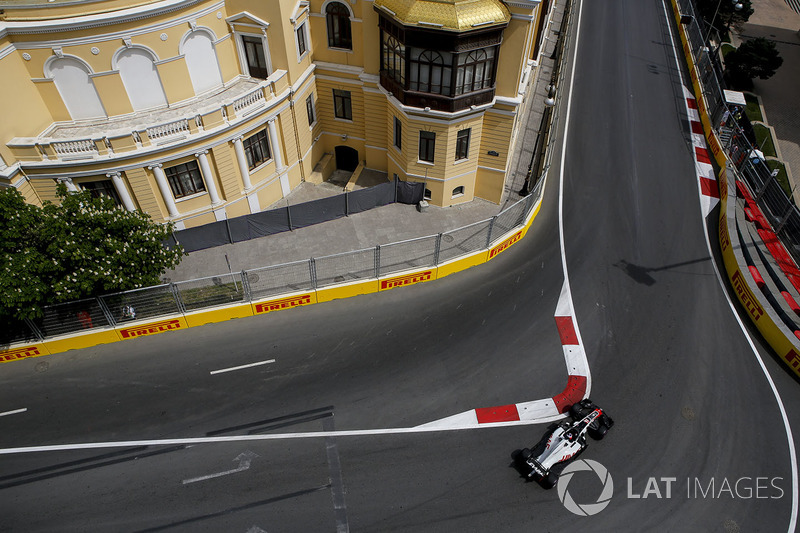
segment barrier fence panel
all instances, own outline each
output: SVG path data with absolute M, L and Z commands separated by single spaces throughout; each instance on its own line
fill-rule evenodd
M 183 307 L 187 311 L 230 304 L 247 300 L 241 273 L 233 273 L 178 282 L 174 284 L 178 291 Z
M 526 215 L 526 201 L 522 199 L 498 214 L 495 219 L 491 237 L 493 241 L 497 239 L 507 232 L 515 228 L 523 223 Z
M 116 324 L 133 321 L 180 313 L 181 309 L 170 284 L 156 286 L 100 296 L 99 298 L 105 305 L 107 309 L 111 314 Z
M 489 219 L 472 224 L 468 226 L 443 233 L 441 240 L 439 255 L 438 259 L 440 264 L 464 255 L 485 249 L 491 220 Z
M 56 336 L 89 329 L 107 327 L 111 325 L 101 307 L 99 300 L 94 298 L 43 307 L 44 316 L 40 321 L 34 321 L 36 325 L 46 337 Z
M 382 276 L 396 272 L 417 268 L 424 268 L 434 265 L 437 235 L 433 235 L 396 243 L 389 244 L 380 246 L 379 255 L 380 260 L 379 273 Z
M 249 287 L 251 301 L 290 292 L 313 290 L 313 281 L 311 275 L 310 262 L 307 260 L 249 270 L 245 272 Z
M 331 255 L 313 259 L 316 276 L 316 287 L 321 288 L 340 283 L 361 280 L 372 279 L 376 277 L 375 260 L 375 247 L 351 252 Z
M 26 342 L 37 342 L 39 338 L 25 321 L 11 321 L 9 322 L 4 322 L 0 327 L 0 348 L 4 348 L 7 344 Z

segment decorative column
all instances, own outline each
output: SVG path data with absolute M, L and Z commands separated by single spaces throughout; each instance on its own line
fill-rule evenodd
M 153 172 L 155 177 L 164 202 L 166 205 L 169 213 L 169 217 L 174 218 L 178 217 L 179 213 L 174 200 L 165 174 L 162 167 L 162 163 L 146 167 Z
M 111 178 L 115 189 L 124 206 L 128 211 L 132 212 L 136 210 L 134 203 L 125 185 L 120 172 L 115 172 L 111 173 L 107 173 L 106 176 Z
M 202 175 L 210 196 L 212 207 L 222 203 L 215 183 L 207 156 L 208 151 L 204 149 L 204 151 L 194 154 L 198 159 Z
M 237 162 L 244 186 L 244 191 L 246 192 L 252 189 L 249 172 L 249 167 L 243 147 L 243 136 L 240 136 L 233 140 Z
M 253 188 L 250 180 L 249 171 L 249 167 L 243 146 L 243 136 L 238 136 L 234 141 L 234 148 L 237 162 L 244 186 L 244 192 L 247 198 L 251 213 L 257 213 L 261 211 L 260 205 L 257 194 L 248 194 Z
M 279 141 L 277 130 L 275 123 L 275 118 L 268 121 L 268 131 L 271 148 L 276 167 L 276 171 L 278 172 L 283 196 L 287 196 L 291 191 L 289 183 L 287 169 L 283 162 L 281 153 L 282 153 L 281 145 Z
M 57 178 L 57 182 L 62 183 L 66 186 L 68 192 L 79 192 L 77 186 L 73 183 L 72 178 L 68 177 L 64 177 L 66 178 Z

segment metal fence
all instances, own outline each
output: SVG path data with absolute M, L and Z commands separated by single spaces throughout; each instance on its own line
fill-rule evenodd
M 313 290 L 347 282 L 374 279 L 407 270 L 430 267 L 482 250 L 487 250 L 509 231 L 522 225 L 541 194 L 541 180 L 532 194 L 519 200 L 492 218 L 450 231 L 375 247 L 300 261 L 105 295 L 94 298 L 44 307 L 44 316 L 41 320 L 21 322 L 4 327 L 0 343 L 31 342 L 55 336 L 95 329 L 108 328 L 129 322 L 239 303 L 258 301 L 282 294 Z
M 725 83 L 717 61 L 717 51 L 712 49 L 706 40 L 709 33 L 702 20 L 697 14 L 692 0 L 677 0 L 693 57 L 698 70 L 698 76 L 706 101 L 709 115 L 731 164 L 735 167 L 738 179 L 743 179 L 755 193 L 755 200 L 770 222 L 779 238 L 796 262 L 800 263 L 800 211 L 777 180 L 776 174 L 767 164 L 764 158 L 747 134 L 749 122 L 744 117 L 738 121 L 736 110 L 727 104 L 724 94 Z

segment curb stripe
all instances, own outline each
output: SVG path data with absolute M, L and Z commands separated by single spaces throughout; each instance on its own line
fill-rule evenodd
M 697 147 L 696 145 L 695 150 L 697 161 L 701 163 L 711 164 L 711 160 L 709 156 L 708 151 L 703 147 Z
M 561 340 L 562 345 L 580 345 L 575 330 L 573 321 L 571 316 L 557 316 L 555 319 Z
M 699 176 L 702 193 L 704 195 L 709 196 L 719 199 L 720 195 L 717 181 L 707 178 Z
M 687 97 L 686 99 L 687 105 L 690 109 L 698 110 L 696 99 Z
M 499 422 L 515 421 L 519 421 L 520 419 L 519 413 L 516 404 L 509 404 L 509 405 L 485 408 L 479 408 L 475 409 L 477 419 L 479 424 Z
M 704 133 L 702 125 L 699 121 L 690 121 L 691 129 L 694 134 L 704 135 Z
M 565 413 L 573 404 L 578 402 L 583 399 L 586 392 L 587 384 L 587 379 L 585 376 L 571 375 L 569 377 L 567 385 L 563 392 L 553 398 L 559 413 Z

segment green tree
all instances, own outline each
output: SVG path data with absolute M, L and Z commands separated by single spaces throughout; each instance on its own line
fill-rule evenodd
M 739 0 L 735 1 L 727 0 L 697 0 L 697 9 L 700 15 L 704 20 L 706 25 L 713 27 L 722 34 L 728 32 L 730 27 L 740 28 L 749 18 L 754 12 L 751 2 L 751 0 Z M 741 4 L 742 8 L 736 9 L 736 4 Z
M 777 69 L 782 65 L 783 61 L 778 52 L 775 43 L 760 37 L 755 39 L 750 39 L 741 44 L 737 49 L 730 52 L 725 56 L 725 75 L 732 86 L 737 89 L 751 89 L 753 78 L 767 79 L 774 75 Z
M 0 189 L 0 252 L 3 262 L 0 278 L 3 293 L 0 299 L 0 318 L 17 320 L 42 317 L 42 306 L 157 284 L 162 274 L 179 263 L 183 254 L 181 246 L 169 248 L 162 243 L 171 233 L 173 224 L 156 224 L 142 211 L 128 212 L 103 195 L 95 199 L 88 190 L 69 194 L 63 184 L 58 187 L 59 204 L 45 202 L 42 208 L 26 203 L 19 192 L 12 188 Z

